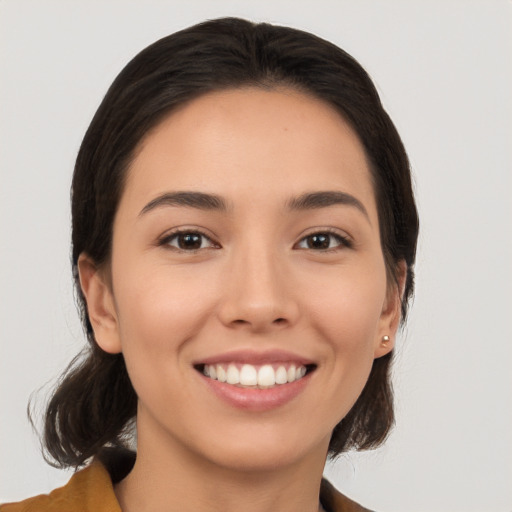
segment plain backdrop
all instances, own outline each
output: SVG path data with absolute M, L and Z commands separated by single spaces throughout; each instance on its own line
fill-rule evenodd
M 397 407 L 397 426 L 386 445 L 375 452 L 345 455 L 325 471 L 338 488 L 370 508 L 385 512 L 510 512 L 512 508 L 512 205 L 512 3 L 508 0 L 266 1 L 190 0 L 186 1 L 0 0 L 0 501 L 16 500 L 49 490 L 66 482 L 70 474 L 47 467 L 26 417 L 26 406 L 30 395 L 46 384 L 36 396 L 41 407 L 50 384 L 84 343 L 74 306 L 69 261 L 69 188 L 74 159 L 87 126 L 109 84 L 130 58 L 154 40 L 204 19 L 230 15 L 288 25 L 308 30 L 336 43 L 356 57 L 374 78 L 386 107 L 400 131 L 411 159 L 421 221 L 421 232 L 417 266 L 417 291 L 407 327 L 400 337 L 394 373 Z

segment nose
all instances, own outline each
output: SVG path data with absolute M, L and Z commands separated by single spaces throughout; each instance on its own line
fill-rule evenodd
M 246 330 L 261 333 L 280 329 L 294 324 L 299 317 L 299 306 L 295 296 L 291 272 L 283 258 L 271 251 L 262 250 L 258 251 L 247 250 L 242 254 L 234 254 L 231 260 L 227 279 L 224 285 L 223 297 L 219 309 L 219 317 L 222 323 L 231 328 Z

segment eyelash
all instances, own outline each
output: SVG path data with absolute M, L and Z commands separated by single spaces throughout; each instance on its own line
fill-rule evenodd
M 313 237 L 317 236 L 326 236 L 331 239 L 335 239 L 338 243 L 335 247 L 329 247 L 325 249 L 314 250 L 308 247 L 300 248 L 305 250 L 309 249 L 315 252 L 334 252 L 343 248 L 352 248 L 353 244 L 352 240 L 331 229 L 322 229 L 324 230 L 315 231 L 305 236 L 301 239 L 297 245 Z
M 158 241 L 158 246 L 164 246 L 171 247 L 178 251 L 183 252 L 195 253 L 200 250 L 216 248 L 221 246 L 212 241 L 211 237 L 207 235 L 201 231 L 197 229 L 179 229 L 167 234 Z M 184 249 L 177 246 L 172 246 L 171 243 L 174 239 L 178 240 L 179 235 L 195 235 L 207 240 L 211 243 L 209 247 L 201 247 L 193 249 Z M 201 245 L 203 243 L 201 240 Z
M 162 237 L 158 242 L 159 246 L 173 247 L 176 251 L 194 253 L 205 249 L 220 248 L 220 245 L 214 242 L 211 238 L 203 232 L 197 229 L 179 229 Z M 338 233 L 330 229 L 325 229 L 310 233 L 299 240 L 295 247 L 313 237 L 324 236 L 329 238 L 329 247 L 333 238 L 337 241 L 337 245 L 334 247 L 321 248 L 317 250 L 310 247 L 300 247 L 299 250 L 311 250 L 314 252 L 334 252 L 343 248 L 353 248 L 353 243 L 349 238 Z M 179 235 L 194 235 L 202 238 L 200 247 L 191 249 L 185 249 L 178 246 L 171 245 L 171 241 L 178 240 Z M 202 247 L 203 242 L 205 239 L 210 242 L 208 247 Z

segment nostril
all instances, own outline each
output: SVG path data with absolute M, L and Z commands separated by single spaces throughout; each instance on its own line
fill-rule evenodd
M 271 317 L 266 319 L 256 319 L 248 320 L 241 318 L 235 319 L 229 323 L 233 327 L 239 327 L 248 326 L 254 329 L 260 330 L 266 328 L 273 326 L 276 327 L 281 327 L 285 326 L 290 322 L 286 318 L 282 317 L 277 318 L 273 320 L 270 320 Z

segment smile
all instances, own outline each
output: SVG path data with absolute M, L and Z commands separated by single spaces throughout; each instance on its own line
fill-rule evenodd
M 295 382 L 303 378 L 314 365 L 303 365 L 290 363 L 253 365 L 251 364 L 221 363 L 219 364 L 206 364 L 202 366 L 202 372 L 205 376 L 217 381 L 244 388 L 246 387 L 250 388 L 265 389 Z

